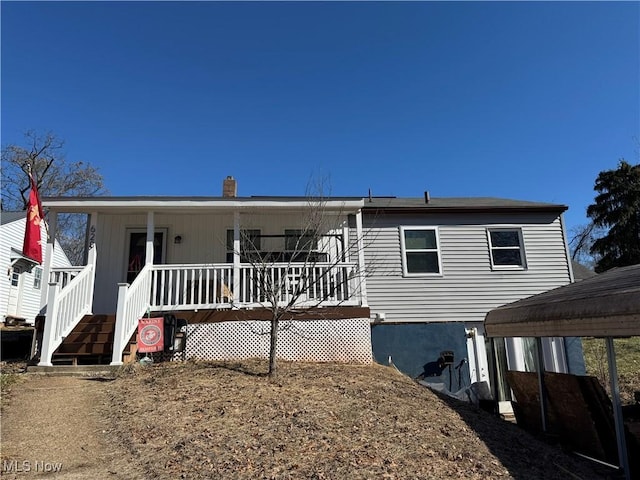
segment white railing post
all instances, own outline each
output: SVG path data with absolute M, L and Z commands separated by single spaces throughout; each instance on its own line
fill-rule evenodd
M 118 296 L 114 339 L 111 365 L 115 365 L 118 366 L 123 364 L 122 360 L 122 356 L 124 349 L 124 335 L 126 311 L 126 300 L 129 284 L 127 283 L 118 283 Z
M 47 295 L 48 301 L 43 338 L 39 366 L 53 366 L 51 361 L 54 348 L 54 341 L 56 328 L 58 304 L 56 298 L 59 291 L 58 283 L 49 283 L 49 286 Z

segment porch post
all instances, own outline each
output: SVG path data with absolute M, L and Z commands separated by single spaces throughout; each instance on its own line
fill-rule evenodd
M 236 210 L 234 213 L 234 229 L 233 252 L 233 299 L 240 299 L 240 262 L 241 258 L 240 253 L 241 246 L 240 233 L 240 212 Z
M 360 209 L 356 214 L 356 226 L 358 257 L 358 277 L 360 285 L 359 286 L 362 307 L 368 305 L 367 298 L 366 282 L 365 278 L 366 274 L 365 269 L 364 244 L 363 236 L 362 215 L 362 210 Z
M 49 284 L 49 293 L 50 305 L 48 306 L 46 315 L 40 359 L 38 366 L 52 366 L 53 342 L 57 328 L 57 314 L 58 304 L 56 301 L 56 296 L 59 291 L 59 287 L 57 283 L 53 282 Z
M 48 284 L 53 261 L 55 243 L 55 239 L 57 232 L 57 212 L 50 212 L 50 216 L 48 224 L 49 235 L 47 239 L 47 243 L 45 249 L 45 259 L 43 269 L 42 284 Z M 40 306 L 41 312 L 46 307 L 49 289 L 43 287 L 41 291 Z
M 89 313 L 93 315 L 93 300 L 95 289 L 96 267 L 97 262 L 96 247 L 94 243 L 89 250 L 87 254 L 87 266 L 91 266 L 91 271 L 92 277 L 87 295 L 87 299 L 89 303 Z
M 88 263 L 88 253 L 92 246 L 95 244 L 97 232 L 98 213 L 94 212 L 89 215 L 87 221 L 86 243 L 85 248 L 85 264 Z
M 535 337 L 536 345 L 536 353 L 538 376 L 540 403 L 541 425 L 543 433 L 547 433 L 547 394 L 544 379 L 545 368 L 542 341 L 542 337 Z
M 145 265 L 153 264 L 154 252 L 154 234 L 155 230 L 154 223 L 154 211 L 149 211 L 147 215 L 146 255 L 145 260 Z

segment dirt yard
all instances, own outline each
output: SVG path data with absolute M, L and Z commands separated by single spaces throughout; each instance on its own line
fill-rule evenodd
M 108 409 L 108 382 L 80 378 L 26 375 L 10 388 L 9 399 L 3 399 L 2 424 L 1 478 L 12 479 L 37 477 L 71 480 L 144 478 L 142 473 L 118 447 L 114 446 L 108 434 L 112 424 L 104 412 Z
M 517 479 L 603 479 L 603 471 L 532 437 L 518 427 L 469 405 L 440 397 L 389 367 L 371 366 L 284 364 L 277 382 L 264 377 L 264 362 L 235 364 L 190 363 L 127 368 L 116 380 L 28 376 L 12 388 L 2 416 L 2 478 L 30 478 L 34 476 L 74 480 L 87 479 L 323 479 L 454 479 L 512 478 Z M 61 463 L 60 473 L 34 471 L 55 468 Z M 30 467 L 30 472 L 16 473 L 15 468 Z

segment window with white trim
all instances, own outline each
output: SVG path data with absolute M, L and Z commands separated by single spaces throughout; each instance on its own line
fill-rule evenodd
M 38 267 L 35 267 L 34 272 L 34 281 L 33 285 L 34 289 L 41 289 L 42 283 L 42 268 Z
M 520 228 L 492 228 L 487 230 L 488 234 L 490 254 L 492 267 L 497 269 L 504 268 L 525 268 L 526 264 L 523 243 L 522 233 Z
M 433 274 L 437 275 L 441 274 L 441 267 L 438 237 L 438 231 L 436 227 L 400 227 L 403 270 L 404 275 L 428 275 Z
M 11 285 L 15 287 L 19 286 L 20 275 L 22 271 L 20 267 L 13 267 L 11 275 Z

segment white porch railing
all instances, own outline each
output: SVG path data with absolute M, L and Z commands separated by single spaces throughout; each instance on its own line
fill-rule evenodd
M 62 282 L 50 282 L 47 300 L 47 306 L 44 331 L 39 366 L 52 366 L 51 359 L 54 351 L 84 316 L 91 313 L 95 280 L 96 256 L 96 248 L 94 244 L 88 252 L 88 264 L 72 278 L 61 275 L 59 278 Z M 63 290 L 60 283 L 68 282 Z
M 72 266 L 70 267 L 55 267 L 51 269 L 49 277 L 49 283 L 57 283 L 60 287 L 62 289 L 68 285 L 72 279 L 76 277 L 85 267 L 81 266 Z
M 360 290 L 355 273 L 357 268 L 357 264 L 348 262 L 337 263 L 326 263 L 303 264 L 297 265 L 293 263 L 274 264 L 264 268 L 260 267 L 256 269 L 250 265 L 243 265 L 240 270 L 240 290 L 237 302 L 239 306 L 251 307 L 256 306 L 269 306 L 275 301 L 281 307 L 292 303 L 296 306 L 318 306 L 322 307 L 344 305 L 361 305 Z
M 274 298 L 280 306 L 289 304 L 293 300 L 298 304 L 317 304 L 323 306 L 348 305 L 358 305 L 360 301 L 359 289 L 354 274 L 357 263 L 318 263 L 310 265 L 283 263 L 257 268 L 249 264 L 241 264 L 239 271 L 239 291 L 234 291 L 234 269 L 232 264 L 153 265 L 152 273 L 150 309 L 154 311 L 189 310 L 232 307 L 245 308 L 270 305 Z
M 151 288 L 151 310 L 157 311 L 180 310 L 190 310 L 231 306 L 234 300 L 232 291 L 233 287 L 233 264 L 191 264 L 185 265 L 175 264 L 153 265 Z
M 326 263 L 309 265 L 288 263 L 276 264 L 257 268 L 249 264 L 241 264 L 238 271 L 239 281 L 236 285 L 239 291 L 234 291 L 234 264 L 174 264 L 148 265 L 143 268 L 131 285 L 119 284 L 118 301 L 112 361 L 110 365 L 121 365 L 125 346 L 137 329 L 138 321 L 147 311 L 159 312 L 164 311 L 191 310 L 225 308 L 249 308 L 270 306 L 274 299 L 280 307 L 293 303 L 296 307 L 315 306 L 357 306 L 361 304 L 361 289 L 356 262 Z
M 138 325 L 138 320 L 150 307 L 150 294 L 152 282 L 152 273 L 153 265 L 148 264 L 140 271 L 135 279 L 131 284 L 123 283 L 119 284 L 117 311 L 116 312 L 116 321 L 111 365 L 122 365 L 122 356 L 127 343 L 136 330 Z

